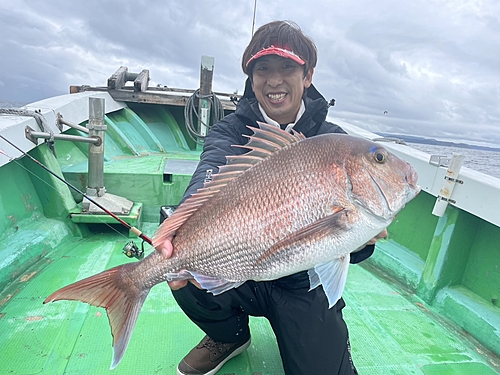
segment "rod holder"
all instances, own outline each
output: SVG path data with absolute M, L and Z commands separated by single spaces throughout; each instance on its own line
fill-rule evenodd
M 104 121 L 105 107 L 105 102 L 104 98 L 90 98 L 89 99 L 89 119 L 87 125 L 90 138 L 97 138 L 102 141 L 98 144 L 89 144 L 88 167 L 87 195 L 92 196 L 102 196 L 105 194 L 106 190 L 104 186 L 104 142 L 105 132 L 107 128 Z
M 443 184 L 433 209 L 432 214 L 439 217 L 443 216 L 448 205 L 450 203 L 454 204 L 456 201 L 452 199 L 452 195 L 454 188 L 457 183 L 461 184 L 464 182 L 458 179 L 459 174 L 465 155 L 453 154 L 446 174 L 444 177 L 445 182 Z
M 104 184 L 104 148 L 105 132 L 108 128 L 105 124 L 105 102 L 104 98 L 95 98 L 89 97 L 89 119 L 87 125 L 90 138 L 98 138 L 101 142 L 98 144 L 89 144 L 88 167 L 88 177 L 86 194 L 113 213 L 124 215 L 129 215 L 133 206 L 133 202 L 123 197 L 107 193 Z M 82 212 L 92 214 L 101 214 L 103 211 L 87 199 L 85 197 L 82 202 Z

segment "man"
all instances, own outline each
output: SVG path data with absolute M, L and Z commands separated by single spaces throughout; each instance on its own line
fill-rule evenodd
M 286 375 L 333 374 L 358 374 L 351 359 L 347 327 L 342 317 L 342 310 L 346 303 L 341 299 L 330 309 L 324 292 L 321 287 L 309 291 L 309 278 L 306 271 L 276 280 L 261 282 L 249 281 L 237 288 L 215 296 L 186 281 L 171 282 L 170 286 L 179 305 L 191 320 L 206 333 L 205 337 L 178 365 L 178 375 L 211 375 L 216 373 L 225 362 L 247 349 L 250 344 L 249 315 L 267 317 L 275 333 Z M 273 124 L 289 131 L 293 128 L 307 137 L 330 132 L 344 132 L 340 127 L 325 121 L 329 105 L 311 83 L 317 60 L 317 52 L 314 44 L 293 22 L 275 21 L 260 27 L 253 36 L 243 55 L 241 68 L 248 76 L 244 94 L 235 111 L 214 125 L 207 136 L 200 162 L 183 199 L 187 198 L 203 185 L 204 181 L 217 171 L 217 167 L 225 164 L 226 156 L 244 153 L 244 149 L 231 146 L 246 144 L 248 140 L 242 134 L 252 134 L 247 125 L 257 127 L 257 120 Z M 357 263 L 372 255 L 377 237 L 363 249 L 351 255 L 351 263 Z M 171 255 L 172 247 L 168 242 L 160 250 L 167 256 Z

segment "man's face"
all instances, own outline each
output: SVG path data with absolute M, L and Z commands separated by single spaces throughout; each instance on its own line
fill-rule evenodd
M 255 61 L 252 72 L 252 88 L 258 101 L 265 111 L 268 116 L 280 124 L 287 124 L 295 121 L 297 113 L 299 111 L 304 90 L 310 86 L 312 81 L 313 68 L 304 76 L 304 70 L 303 66 L 289 59 L 274 55 L 268 55 L 259 58 Z

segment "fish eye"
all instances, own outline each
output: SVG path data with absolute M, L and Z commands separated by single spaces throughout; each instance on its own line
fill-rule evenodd
M 377 163 L 382 164 L 386 162 L 387 158 L 386 154 L 383 151 L 379 150 L 375 150 L 375 151 L 373 154 L 374 158 Z

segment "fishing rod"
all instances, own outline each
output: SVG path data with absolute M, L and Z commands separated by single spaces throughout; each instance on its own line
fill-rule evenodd
M 151 245 L 152 245 L 152 241 L 149 237 L 144 234 L 137 228 L 132 226 L 107 209 L 96 201 L 69 182 L 62 178 L 42 163 L 24 151 L 2 135 L 0 133 L 0 138 L 29 158 L 48 172 L 56 178 L 81 195 L 120 223 L 144 241 Z M 139 257 L 142 255 L 139 252 L 139 256 L 136 256 L 135 250 L 131 247 L 136 245 L 135 244 L 131 245 L 130 243 L 125 246 L 124 252 L 127 256 L 132 257 L 132 256 Z M 1 152 L 8 157 L 5 153 Z

